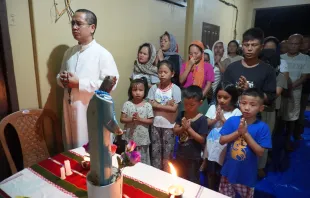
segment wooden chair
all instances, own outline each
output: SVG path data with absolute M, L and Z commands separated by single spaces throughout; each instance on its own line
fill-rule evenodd
M 9 150 L 7 142 L 5 136 L 5 128 L 9 123 L 14 127 L 17 133 L 21 146 L 24 168 L 28 167 L 41 161 L 50 157 L 47 146 L 45 141 L 43 128 L 44 122 L 44 117 L 49 117 L 53 122 L 53 126 L 55 123 L 56 128 L 60 129 L 56 116 L 51 110 L 43 109 L 34 109 L 32 110 L 25 110 L 16 112 L 9 115 L 2 119 L 0 123 L 0 140 L 2 144 L 5 154 L 9 163 L 12 174 L 17 172 L 16 166 L 14 162 L 11 154 Z

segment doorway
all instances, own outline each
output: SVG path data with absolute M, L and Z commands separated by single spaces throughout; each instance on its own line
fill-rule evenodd
M 310 3 L 305 5 L 289 6 L 285 7 L 265 8 L 256 10 L 255 23 L 255 27 L 261 28 L 264 32 L 266 37 L 269 36 L 273 36 L 277 37 L 280 41 L 287 40 L 290 35 L 297 33 L 304 35 L 310 35 L 310 30 L 309 26 L 310 22 Z
M 7 115 L 11 113 L 19 110 L 17 95 L 15 78 L 14 71 L 12 55 L 10 40 L 7 14 L 6 7 L 6 0 L 0 0 L 0 120 Z M 9 176 L 10 170 L 2 147 L 0 142 L 0 181 Z M 11 130 L 9 130 L 7 134 L 13 134 Z

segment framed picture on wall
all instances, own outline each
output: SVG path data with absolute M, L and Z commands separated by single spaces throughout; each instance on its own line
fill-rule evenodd
M 161 1 L 169 3 L 183 7 L 186 7 L 187 5 L 187 0 L 158 0 Z

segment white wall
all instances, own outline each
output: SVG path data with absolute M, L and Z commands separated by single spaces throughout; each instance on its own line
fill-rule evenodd
M 14 68 L 16 83 L 19 105 L 20 109 L 29 108 L 38 108 L 38 102 L 36 82 L 34 63 L 33 49 L 32 40 L 30 21 L 29 14 L 29 6 L 27 0 L 6 0 L 9 29 L 10 36 L 12 49 Z
M 204 22 L 209 23 L 220 26 L 220 39 L 226 43 L 233 39 L 233 33 L 234 29 L 236 12 L 235 8 L 228 6 L 221 2 L 217 0 L 195 0 L 195 10 L 193 30 L 193 40 L 201 40 L 202 30 L 202 23 Z M 249 27 L 247 23 L 248 19 L 248 10 L 250 6 L 251 0 L 226 0 L 229 2 L 237 6 L 239 11 L 238 17 L 237 28 L 237 39 L 241 39 L 243 32 Z

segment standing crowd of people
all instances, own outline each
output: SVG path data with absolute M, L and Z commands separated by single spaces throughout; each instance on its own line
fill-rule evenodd
M 258 28 L 251 28 L 244 33 L 241 44 L 234 40 L 230 41 L 227 46 L 221 41 L 216 41 L 211 49 L 206 48 L 201 41 L 194 41 L 188 46 L 189 58 L 185 62 L 178 53 L 178 45 L 174 36 L 166 31 L 159 37 L 160 49 L 156 50 L 153 44 L 145 43 L 138 47 L 137 57 L 134 62 L 128 90 L 128 101 L 124 102 L 121 113 L 120 122 L 125 125 L 125 132 L 118 140 L 134 140 L 137 145 L 136 149 L 141 152 L 141 162 L 169 172 L 168 161 L 172 161 L 176 167 L 180 176 L 193 182 L 199 183 L 199 175 L 202 170 L 208 178 L 208 187 L 233 198 L 237 193 L 242 197 L 253 197 L 257 176 L 264 177 L 264 169 L 267 163 L 268 151 L 272 150 L 272 133 L 282 133 L 287 139 L 285 147 L 289 152 L 293 150 L 290 137 L 300 140 L 303 131 L 304 113 L 308 100 L 310 89 L 308 77 L 310 73 L 310 59 L 309 55 L 310 37 L 297 34 L 291 35 L 287 41 L 280 42 L 274 37 L 264 37 L 263 31 Z M 68 149 L 80 146 L 88 141 L 87 135 L 86 110 L 93 94 L 107 75 L 119 77 L 116 65 L 111 54 L 93 39 L 97 21 L 96 16 L 90 11 L 82 9 L 75 12 L 72 22 L 72 32 L 79 45 L 68 49 L 64 56 L 62 68 L 57 78 L 59 85 L 65 88 L 64 105 L 66 140 Z

